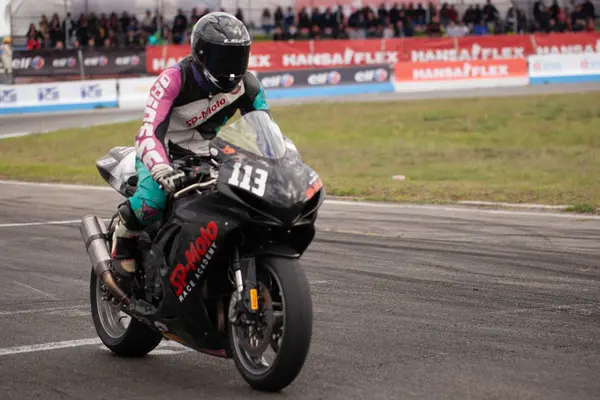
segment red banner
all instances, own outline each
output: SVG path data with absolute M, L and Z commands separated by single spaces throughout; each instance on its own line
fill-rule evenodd
M 532 54 L 594 52 L 600 52 L 600 32 L 563 34 L 534 35 L 473 36 L 458 38 L 405 38 L 354 40 L 336 40 L 285 42 L 259 42 L 253 44 L 249 69 L 259 72 L 292 69 L 341 67 L 404 62 L 472 61 L 487 60 L 522 59 Z M 164 47 L 148 47 L 147 52 L 147 67 L 149 73 L 156 74 L 189 54 L 189 46 L 168 46 Z
M 600 52 L 600 32 L 588 32 L 584 33 L 545 34 L 539 34 L 533 35 L 536 45 L 535 53 L 540 55 L 545 54 L 569 54 L 587 52 Z
M 408 62 L 404 62 L 396 64 L 395 69 L 395 77 L 396 83 L 406 83 L 440 81 L 475 80 L 522 78 L 528 78 L 527 62 L 523 59 L 508 59 L 504 60 L 496 59 L 497 60 L 490 59 L 488 60 L 464 61 L 460 62 L 420 62 L 416 63 Z
M 452 59 L 451 54 L 455 52 L 456 40 L 452 38 L 410 38 L 406 39 L 390 39 L 386 41 L 386 43 L 393 46 L 397 46 L 401 45 L 403 49 L 402 61 L 417 62 L 446 61 Z

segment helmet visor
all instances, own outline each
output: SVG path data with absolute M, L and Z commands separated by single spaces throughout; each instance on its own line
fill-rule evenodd
M 246 73 L 248 67 L 250 52 L 250 46 L 242 46 L 220 45 L 207 43 L 204 49 L 205 53 L 204 61 L 205 67 L 210 73 L 220 81 L 226 81 L 230 79 L 234 80 L 240 77 Z

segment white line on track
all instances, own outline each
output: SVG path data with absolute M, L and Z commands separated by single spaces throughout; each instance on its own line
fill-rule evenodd
M 91 345 L 102 344 L 101 340 L 97 338 L 89 339 L 73 340 L 40 344 L 32 345 L 20 346 L 8 348 L 0 348 L 0 356 L 26 353 L 44 351 L 57 349 L 70 348 Z
M 19 227 L 41 226 L 48 225 L 70 225 L 77 224 L 81 223 L 81 219 L 76 220 L 70 220 L 48 221 L 38 222 L 16 223 L 12 223 L 0 224 L 0 228 Z M 106 222 L 111 220 L 109 219 L 103 219 Z
M 5 311 L 0 311 L 0 316 L 6 316 L 26 314 L 39 313 L 47 313 L 51 312 L 62 311 L 66 312 L 71 311 L 82 309 L 88 309 L 90 305 L 81 305 L 83 306 L 63 307 L 45 308 L 25 310 Z
M 50 298 L 51 299 L 56 300 L 56 298 L 55 296 L 51 294 L 38 289 L 26 284 L 13 280 L 14 283 L 26 288 L 36 293 L 38 293 Z
M 108 350 L 99 338 L 92 338 L 88 339 L 84 339 L 55 342 L 39 344 L 12 347 L 8 348 L 0 348 L 0 356 L 46 351 L 60 349 L 71 348 L 94 345 L 102 345 L 102 349 Z M 151 354 L 157 355 L 174 355 L 194 351 L 194 350 L 173 341 L 164 340 Z
M 79 223 L 82 221 L 80 220 L 62 220 L 60 221 L 50 221 L 38 222 L 16 223 L 12 223 L 0 224 L 0 228 L 17 227 L 41 226 L 46 225 L 67 225 L 72 224 Z
M 411 204 L 384 203 L 378 202 L 364 202 L 332 199 L 330 200 L 325 200 L 325 204 L 362 208 L 368 208 L 411 209 L 440 211 L 450 213 L 454 212 L 492 214 L 518 216 L 549 217 L 575 219 L 600 220 L 600 216 L 581 214 L 569 214 L 549 212 L 500 210 L 481 209 L 470 206 L 433 205 Z M 27 186 L 57 188 L 63 189 L 78 190 L 114 191 L 113 188 L 105 186 L 83 185 L 77 185 L 53 183 L 44 183 L 0 180 L 0 185 L 6 185 Z M 34 225 L 47 225 L 51 223 L 31 223 Z M 10 227 L 10 224 L 0 224 L 0 228 L 5 227 Z M 57 220 L 55 224 L 66 223 Z M 17 224 L 16 226 L 28 226 L 23 224 Z

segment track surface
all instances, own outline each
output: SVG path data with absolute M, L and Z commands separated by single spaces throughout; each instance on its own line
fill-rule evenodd
M 403 101 L 429 99 L 444 99 L 478 97 L 497 97 L 565 93 L 575 93 L 595 91 L 600 91 L 600 83 L 587 83 L 583 84 L 561 84 L 545 86 L 541 85 L 533 86 L 462 90 L 445 90 L 432 92 L 410 93 L 392 93 L 370 94 L 358 96 L 334 96 L 327 98 L 317 98 L 274 100 L 269 101 L 273 105 L 289 105 L 306 103 L 343 102 L 356 102 Z M 123 110 L 119 109 L 97 110 L 83 112 L 18 115 L 2 116 L 0 120 L 0 138 L 29 133 L 46 132 L 61 129 L 84 127 L 91 125 L 101 125 L 140 119 L 144 104 L 140 104 L 140 110 Z
M 600 392 L 600 219 L 525 213 L 497 212 L 458 208 L 369 205 L 328 202 L 321 213 L 317 238 L 303 259 L 311 285 L 315 314 L 313 342 L 308 360 L 299 378 L 281 394 L 269 397 L 292 399 L 467 399 L 472 398 L 525 399 L 594 399 Z M 97 342 L 89 311 L 88 289 L 90 268 L 76 224 L 14 226 L 31 222 L 77 220 L 89 212 L 108 217 L 121 198 L 109 191 L 2 183 L 0 197 L 0 399 L 160 399 L 242 399 L 263 397 L 249 389 L 239 376 L 232 362 L 197 354 L 168 342 L 142 361 L 117 359 Z M 28 347 L 24 353 L 14 347 L 84 339 L 92 341 L 67 343 L 63 349 L 45 350 Z

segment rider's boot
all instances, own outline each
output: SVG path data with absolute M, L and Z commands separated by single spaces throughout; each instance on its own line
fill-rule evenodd
M 139 258 L 139 252 L 137 239 L 143 229 L 127 202 L 120 206 L 118 211 L 118 221 L 112 239 L 112 250 L 111 254 L 115 273 L 119 281 L 119 285 L 125 293 L 129 293 L 135 276 L 136 268 L 136 262 Z

